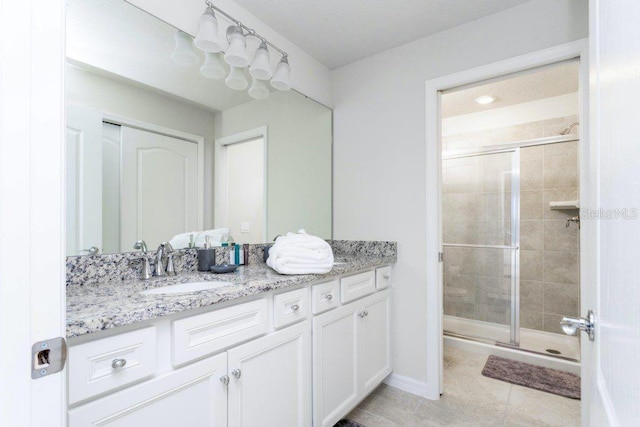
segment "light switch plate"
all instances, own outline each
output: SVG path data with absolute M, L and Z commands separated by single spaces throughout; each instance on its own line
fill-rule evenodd
M 250 223 L 248 222 L 241 222 L 241 233 L 249 233 L 250 231 Z

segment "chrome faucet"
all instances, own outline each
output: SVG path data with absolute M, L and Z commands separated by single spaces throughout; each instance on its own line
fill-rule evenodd
M 149 262 L 149 258 L 147 256 L 147 246 L 145 240 L 139 240 L 134 244 L 133 248 L 141 250 L 142 254 L 141 258 L 143 259 L 143 266 L 141 276 L 142 280 L 148 280 L 151 276 L 151 270 Z
M 167 275 L 167 273 L 164 269 L 162 259 L 165 253 L 169 254 L 169 253 L 173 252 L 173 249 L 169 242 L 162 242 L 159 246 L 156 252 L 156 265 L 154 273 L 154 276 L 162 277 Z M 169 271 L 170 275 L 174 275 L 176 271 Z M 173 270 L 173 266 L 171 264 L 170 268 L 170 270 Z

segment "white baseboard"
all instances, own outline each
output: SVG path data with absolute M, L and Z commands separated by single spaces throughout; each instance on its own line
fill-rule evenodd
M 428 399 L 431 398 L 429 391 L 430 391 L 427 383 L 416 380 L 412 378 L 392 373 L 386 378 L 383 382 L 388 385 L 418 396 L 423 397 Z

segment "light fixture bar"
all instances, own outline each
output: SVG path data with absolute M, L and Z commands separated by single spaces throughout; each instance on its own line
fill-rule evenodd
M 205 0 L 205 4 L 213 9 L 217 12 L 222 15 L 236 25 L 240 27 L 246 31 L 248 36 L 249 35 L 257 38 L 261 41 L 265 43 L 283 56 L 288 57 L 287 53 L 270 42 L 265 38 L 257 33 L 254 29 L 250 28 L 243 24 L 238 20 L 233 17 L 216 6 L 209 0 Z

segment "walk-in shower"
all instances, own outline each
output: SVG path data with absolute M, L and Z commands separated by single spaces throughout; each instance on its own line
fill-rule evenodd
M 578 316 L 580 299 L 579 268 L 578 95 L 578 61 L 568 61 L 562 63 L 477 86 L 451 90 L 442 95 L 442 213 L 444 330 L 445 338 L 548 356 L 565 361 L 580 361 L 579 338 L 563 335 L 560 324 L 562 316 Z M 471 101 L 486 93 L 503 104 L 479 107 Z
M 577 255 L 578 242 L 577 223 L 567 220 L 577 215 L 577 142 L 575 136 L 560 136 L 446 154 L 442 162 L 443 179 L 444 313 L 444 330 L 446 334 L 573 360 L 580 359 L 578 338 L 559 335 L 559 320 L 564 315 L 574 315 L 578 309 L 579 295 Z M 558 264 L 557 259 L 565 259 L 566 265 Z

